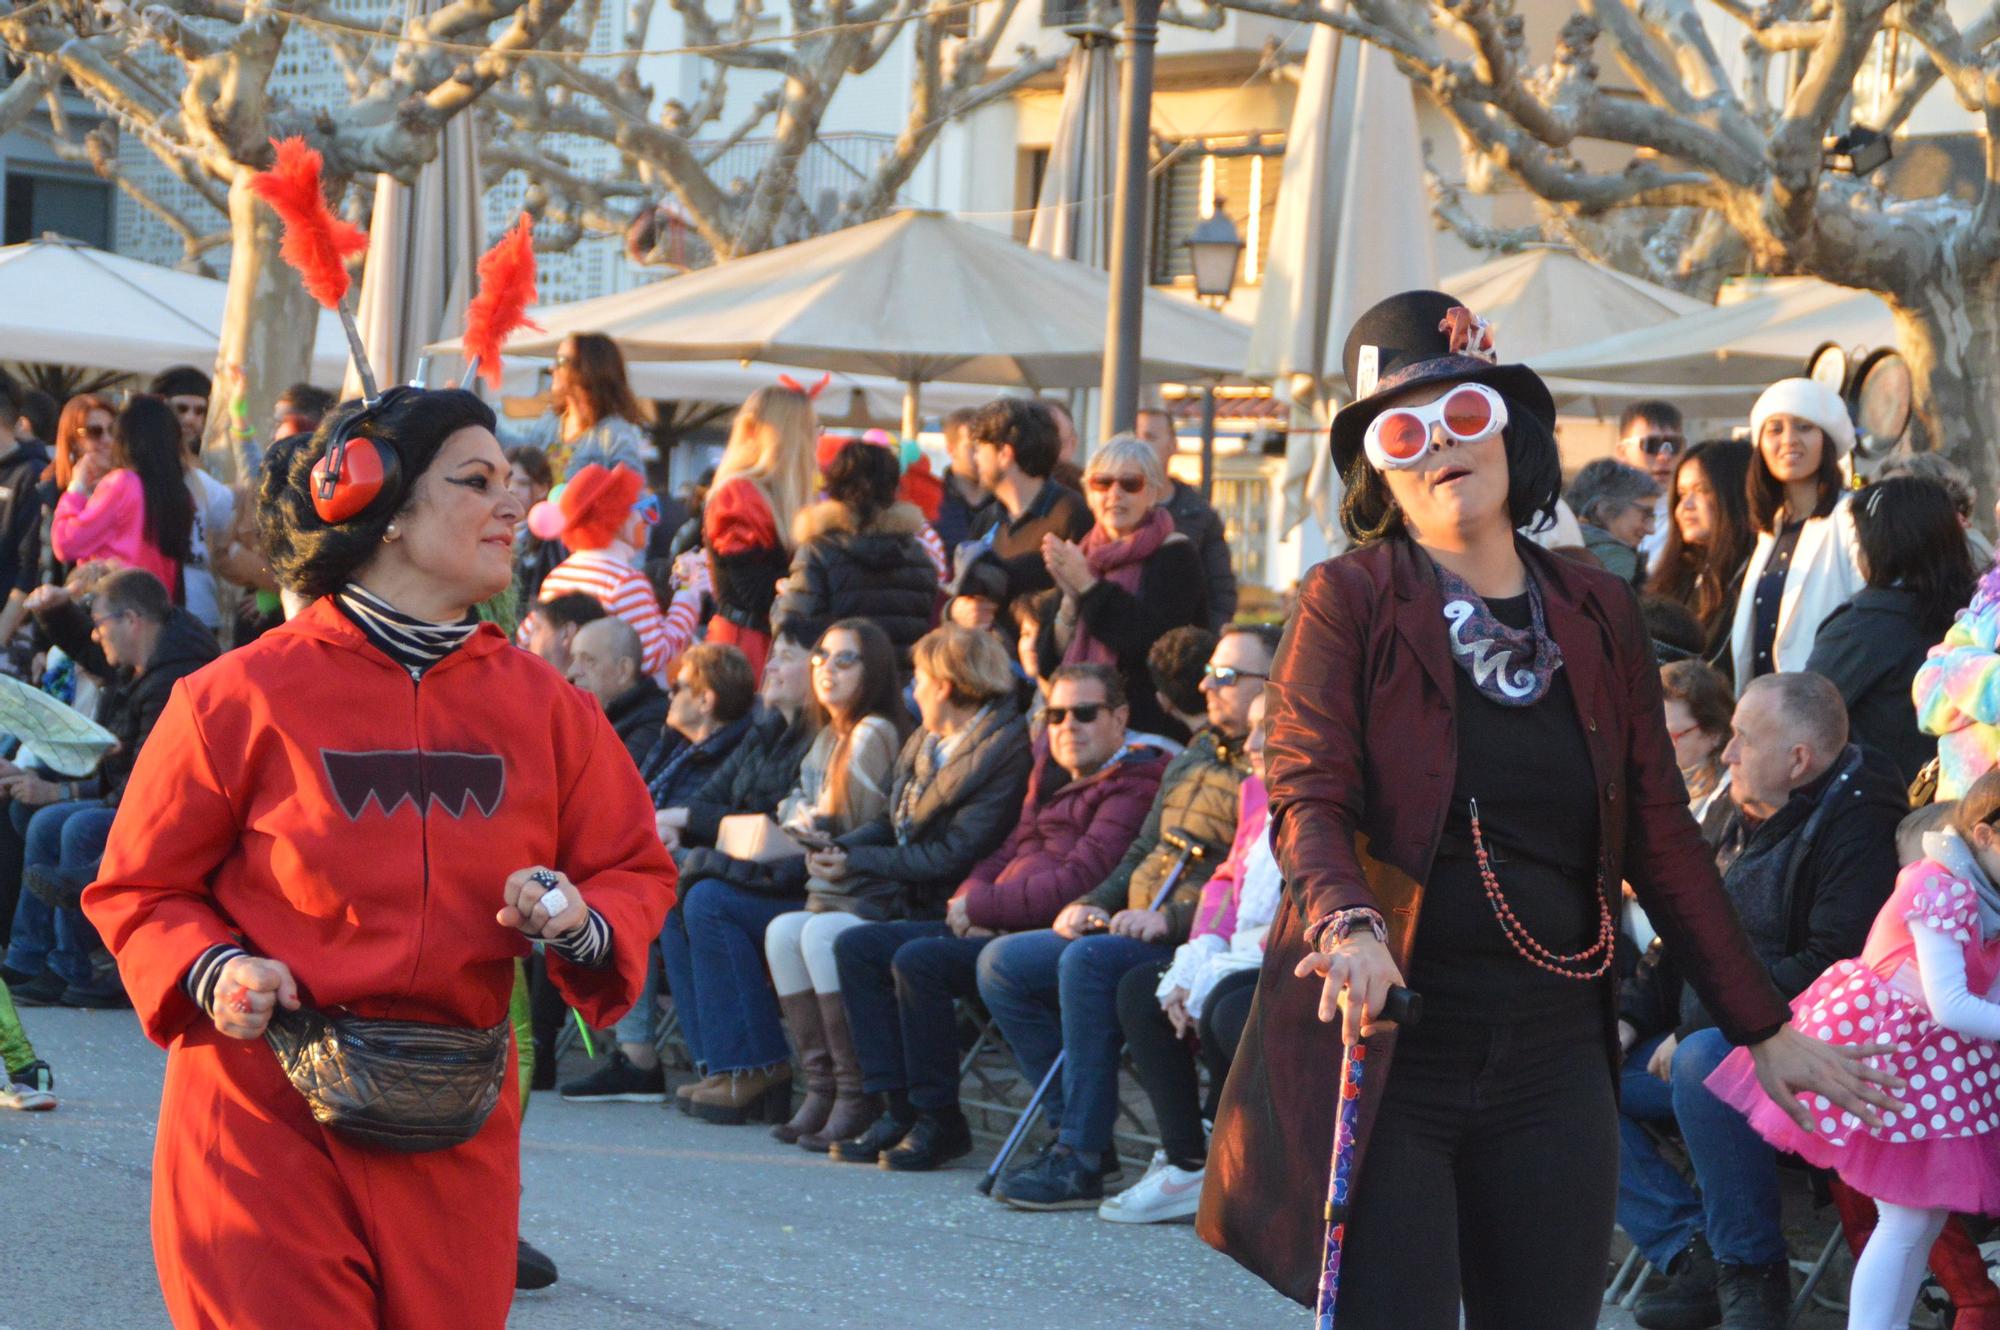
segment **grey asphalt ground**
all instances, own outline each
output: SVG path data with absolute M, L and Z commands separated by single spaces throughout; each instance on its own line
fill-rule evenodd
M 979 1163 L 914 1177 L 831 1163 L 770 1140 L 762 1128 L 711 1126 L 650 1105 L 568 1105 L 551 1093 L 536 1093 L 525 1123 L 523 1232 L 558 1260 L 563 1277 L 552 1289 L 518 1296 L 510 1325 L 525 1330 L 991 1330 L 1304 1330 L 1311 1317 L 1199 1241 L 1190 1227 L 1109 1225 L 1088 1212 L 1026 1215 L 975 1194 Z M 147 1237 L 150 1157 L 164 1055 L 142 1038 L 130 1013 L 27 1008 L 22 1013 L 39 1051 L 56 1069 L 62 1106 L 51 1114 L 0 1113 L 0 1206 L 9 1230 L 0 1241 L 0 1330 L 166 1330 Z M 1632 1324 L 1614 1311 L 1602 1327 Z

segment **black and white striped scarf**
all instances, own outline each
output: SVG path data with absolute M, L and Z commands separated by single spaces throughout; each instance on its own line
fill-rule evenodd
M 441 624 L 411 616 L 352 581 L 337 594 L 337 602 L 375 646 L 407 669 L 422 672 L 464 643 L 479 626 L 479 620 L 471 614 L 458 623 Z

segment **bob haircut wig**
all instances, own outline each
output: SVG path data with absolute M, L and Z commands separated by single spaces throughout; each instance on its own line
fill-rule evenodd
M 1554 435 L 1535 414 L 1510 398 L 1507 425 L 1502 435 L 1509 472 L 1508 509 L 1510 525 L 1518 529 L 1536 530 L 1553 517 L 1562 488 L 1561 460 Z M 1394 501 L 1385 478 L 1370 464 L 1364 452 L 1358 453 L 1344 478 L 1345 489 L 1340 508 L 1341 526 L 1348 537 L 1357 547 L 1405 533 L 1404 515 Z
M 327 451 L 336 433 L 364 412 L 360 402 L 351 402 L 327 417 L 309 441 L 268 457 L 259 493 L 268 557 L 281 584 L 307 599 L 331 594 L 347 583 L 378 551 L 388 524 L 407 508 L 420 477 L 431 467 L 446 440 L 461 429 L 476 427 L 493 430 L 496 418 L 491 408 L 473 393 L 458 389 L 391 389 L 372 414 L 353 428 L 352 437 L 369 439 L 397 454 L 400 464 L 396 477 L 360 514 L 336 526 L 320 518 L 311 498 L 311 468 Z

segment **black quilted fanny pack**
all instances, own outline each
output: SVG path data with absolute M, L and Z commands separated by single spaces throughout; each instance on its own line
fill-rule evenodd
M 422 1022 L 354 1017 L 303 1008 L 276 1011 L 264 1035 L 292 1084 L 307 1101 L 317 1121 L 351 1139 L 401 1152 L 428 1152 L 462 1144 L 476 1136 L 499 1101 L 506 1071 L 510 1031 L 507 1021 L 483 1030 Z

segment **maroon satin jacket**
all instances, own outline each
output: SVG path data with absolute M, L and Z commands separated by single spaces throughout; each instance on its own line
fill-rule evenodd
M 1255 1006 L 1234 1062 L 1216 1123 L 1198 1225 L 1201 1236 L 1301 1303 L 1314 1301 L 1323 1239 L 1322 1209 L 1341 1056 L 1338 1027 L 1317 1021 L 1318 982 L 1293 978 L 1306 926 L 1336 908 L 1374 905 L 1390 923 L 1390 949 L 1406 972 L 1423 891 L 1444 826 L 1456 772 L 1455 681 L 1442 600 L 1427 556 L 1406 538 L 1391 538 L 1321 564 L 1308 574 L 1268 686 L 1266 755 L 1274 847 L 1288 887 L 1266 951 Z M 1631 589 L 1620 579 L 1521 542 L 1521 553 L 1542 588 L 1547 624 L 1560 647 L 1591 757 L 1598 794 L 1603 881 L 1631 883 L 1671 954 L 1731 1039 L 1749 1043 L 1776 1031 L 1790 1014 L 1744 936 L 1689 808 L 1664 721 L 1658 665 Z M 1394 1034 L 1371 1040 L 1357 1161 L 1392 1061 Z M 1605 982 L 1607 1057 L 1617 1062 L 1613 985 Z

